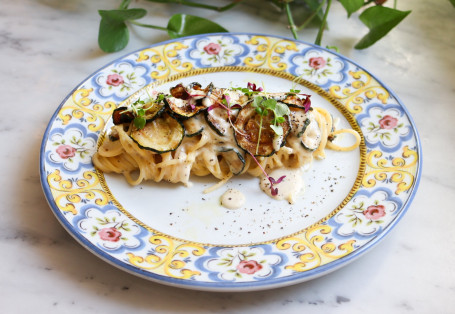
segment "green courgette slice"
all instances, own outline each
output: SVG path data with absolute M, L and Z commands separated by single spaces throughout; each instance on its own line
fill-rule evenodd
M 185 130 L 185 134 L 187 137 L 191 137 L 199 135 L 204 131 L 204 125 L 203 118 L 201 118 L 201 115 L 196 115 L 198 116 L 193 117 L 190 119 L 185 120 L 182 122 L 184 126 Z
M 230 125 L 229 120 L 228 113 L 226 109 L 222 107 L 218 107 L 210 110 L 205 111 L 205 117 L 208 124 L 218 135 L 223 136 L 225 135 L 232 126 Z
M 127 112 L 128 108 L 123 106 L 123 107 L 116 108 L 113 112 L 112 118 L 113 120 L 114 125 L 124 124 L 125 123 L 129 123 L 134 120 L 135 116 L 134 115 L 131 111 L 128 111 Z
M 274 118 L 274 114 L 272 111 L 268 111 L 267 115 L 262 117 L 262 129 L 259 133 L 261 116 L 256 111 L 251 102 L 250 102 L 241 109 L 238 114 L 235 121 L 234 126 L 235 139 L 239 147 L 248 152 L 256 156 L 267 157 L 272 155 L 281 147 L 285 145 L 286 139 L 291 129 L 289 117 L 285 115 L 285 121 L 279 124 L 283 129 L 283 134 L 279 141 L 279 145 L 276 145 L 277 141 L 277 137 L 274 131 L 270 126 Z
M 185 130 L 181 122 L 179 121 L 171 115 L 165 113 L 150 122 L 146 123 L 143 129 L 138 129 L 132 126 L 133 129 L 130 135 L 134 142 L 136 142 L 140 148 L 150 150 L 159 153 L 163 153 L 173 151 L 179 147 L 184 137 Z
M 232 147 L 221 147 L 220 149 L 219 147 L 220 154 L 229 166 L 231 172 L 235 175 L 242 173 L 245 167 L 245 160 L 244 153 L 242 153 L 239 149 Z
M 309 118 L 310 122 L 307 127 L 301 138 L 301 143 L 304 148 L 309 151 L 315 151 L 319 146 L 321 142 L 322 138 L 321 130 L 320 129 L 318 124 L 316 120 L 312 119 L 310 120 Z
M 168 97 L 164 100 L 172 112 L 174 114 L 178 117 L 182 119 L 186 119 L 190 118 L 194 116 L 200 112 L 207 109 L 202 103 L 202 99 L 198 99 L 190 98 L 186 100 L 174 97 Z
M 147 122 L 151 122 L 152 121 L 156 118 L 160 116 L 164 111 L 165 110 L 165 106 L 163 102 L 159 104 L 155 103 L 151 103 L 144 106 L 145 112 L 145 118 Z
M 307 114 L 303 111 L 305 110 L 297 109 L 293 108 L 293 110 L 291 110 L 290 119 L 292 131 L 293 135 L 294 134 L 299 138 L 303 135 L 311 120 L 309 119 Z

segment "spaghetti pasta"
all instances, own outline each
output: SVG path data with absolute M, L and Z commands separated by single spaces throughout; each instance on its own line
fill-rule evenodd
M 145 180 L 164 181 L 190 186 L 190 175 L 203 176 L 212 175 L 221 182 L 206 191 L 208 192 L 217 188 L 235 175 L 245 173 L 257 177 L 268 171 L 279 168 L 299 168 L 311 164 L 314 158 L 324 159 L 326 148 L 341 151 L 348 151 L 357 148 L 360 143 L 360 136 L 356 131 L 349 129 L 337 130 L 332 115 L 325 109 L 308 107 L 309 95 L 300 95 L 289 93 L 271 94 L 251 89 L 246 92 L 239 89 L 217 89 L 212 85 L 203 90 L 199 85 L 184 87 L 180 84 L 168 95 L 151 97 L 145 101 L 138 101 L 129 107 L 118 109 L 114 116 L 114 125 L 92 158 L 96 168 L 105 173 L 118 173 L 124 175 L 129 184 L 137 185 Z M 270 104 L 284 104 L 289 108 L 282 119 L 277 119 L 276 112 L 265 107 L 262 116 L 254 105 L 254 98 L 261 100 L 273 99 Z M 347 147 L 343 147 L 334 143 L 332 139 L 344 133 L 354 135 L 355 143 Z M 141 117 L 146 120 L 142 130 L 138 126 Z M 170 122 L 175 124 L 172 130 L 163 131 Z M 275 129 L 281 129 L 281 136 Z M 243 141 L 249 141 L 246 146 Z

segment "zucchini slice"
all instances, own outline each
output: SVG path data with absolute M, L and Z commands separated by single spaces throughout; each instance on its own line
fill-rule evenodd
M 303 135 L 311 121 L 306 113 L 302 110 L 293 108 L 295 110 L 291 110 L 290 119 L 292 131 L 291 132 L 296 135 L 299 139 Z
M 277 145 L 277 137 L 274 131 L 270 126 L 272 123 L 274 116 L 273 112 L 269 111 L 267 115 L 262 117 L 262 129 L 259 133 L 261 116 L 256 111 L 251 102 L 250 102 L 241 109 L 238 114 L 234 124 L 235 128 L 234 132 L 237 145 L 246 151 L 256 156 L 267 157 L 272 155 L 281 147 L 285 144 L 286 138 L 290 132 L 291 128 L 288 115 L 285 120 L 285 121 L 279 124 L 283 129 L 283 135 L 280 139 L 279 145 Z
M 184 126 L 185 130 L 185 134 L 187 137 L 191 137 L 199 135 L 204 131 L 204 123 L 200 115 L 199 115 L 189 119 L 185 120 L 182 122 Z
M 178 148 L 184 138 L 185 130 L 180 121 L 168 114 L 164 114 L 145 124 L 144 128 L 139 130 L 134 127 L 130 135 L 134 142 L 136 142 L 140 148 L 150 150 L 159 153 L 163 153 L 173 151 Z
M 318 124 L 316 120 L 312 119 L 310 120 L 309 118 L 310 122 L 307 127 L 301 138 L 301 143 L 304 148 L 309 151 L 315 151 L 319 146 L 321 142 L 322 138 L 322 134 Z
M 305 96 L 307 97 L 302 99 L 295 94 L 288 94 L 280 101 L 286 104 L 290 107 L 297 108 L 305 110 L 305 112 L 308 111 L 311 105 L 310 96 Z
M 134 120 L 135 116 L 134 115 L 131 111 L 125 111 L 129 109 L 128 108 L 123 106 L 123 107 L 116 108 L 113 112 L 113 113 L 112 117 L 114 125 L 124 124 L 125 123 L 129 123 Z
M 145 107 L 145 118 L 147 122 L 151 122 L 152 121 L 163 113 L 165 109 L 165 107 L 164 103 L 157 104 L 155 103 L 151 103 L 149 107 Z
M 245 160 L 244 153 L 242 153 L 239 149 L 232 147 L 221 147 L 220 149 L 219 147 L 220 154 L 229 166 L 231 172 L 235 175 L 242 173 L 245 167 Z
M 198 113 L 206 109 L 206 108 L 202 103 L 202 99 L 189 98 L 187 100 L 179 98 L 173 97 L 169 97 L 164 100 L 172 112 L 180 118 L 186 119 L 190 118 L 194 116 Z
M 208 124 L 218 135 L 223 136 L 227 134 L 228 130 L 232 127 L 229 122 L 228 114 L 226 109 L 222 107 L 218 107 L 210 110 L 205 111 L 205 117 Z

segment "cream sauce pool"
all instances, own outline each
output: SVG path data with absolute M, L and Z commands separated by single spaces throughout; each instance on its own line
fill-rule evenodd
M 241 207 L 245 202 L 245 197 L 243 193 L 238 190 L 234 189 L 229 189 L 221 196 L 220 200 L 222 206 L 228 209 L 237 209 Z
M 274 185 L 274 188 L 278 188 L 278 192 L 277 195 L 272 195 L 270 184 L 269 180 L 265 176 L 261 178 L 260 185 L 261 189 L 268 195 L 272 198 L 278 200 L 285 200 L 292 204 L 295 202 L 297 196 L 302 192 L 303 188 L 303 177 L 302 179 L 303 172 L 301 168 L 294 169 L 288 168 L 280 168 L 276 169 L 269 173 L 269 176 L 277 180 L 284 175 L 286 177 L 278 184 Z

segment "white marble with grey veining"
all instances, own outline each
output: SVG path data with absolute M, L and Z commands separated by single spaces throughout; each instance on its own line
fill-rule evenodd
M 330 16 L 330 28 L 324 36 L 323 45 L 337 45 L 343 54 L 372 72 L 398 95 L 413 117 L 421 136 L 424 166 L 419 190 L 407 214 L 393 231 L 366 255 L 337 271 L 309 282 L 275 290 L 244 293 L 213 293 L 183 290 L 152 283 L 116 269 L 84 249 L 63 229 L 50 210 L 41 189 L 39 179 L 39 153 L 42 136 L 49 120 L 59 104 L 74 87 L 97 69 L 118 57 L 147 45 L 167 39 L 166 33 L 153 30 L 133 30 L 129 46 L 122 52 L 111 54 L 102 53 L 97 46 L 98 9 L 111 9 L 121 1 L 58 0 L 12 1 L 0 0 L 0 93 L 1 97 L 0 136 L 3 147 L 0 151 L 1 174 L 0 179 L 0 274 L 0 313 L 191 313 L 275 313 L 279 311 L 290 313 L 455 313 L 455 167 L 453 162 L 455 129 L 455 9 L 448 0 L 431 1 L 417 0 L 398 1 L 400 9 L 413 11 L 396 30 L 370 49 L 358 51 L 351 48 L 366 31 L 355 14 L 349 21 L 339 3 L 335 1 Z M 149 8 L 148 20 L 165 26 L 170 15 L 181 10 L 191 14 L 205 15 L 235 32 L 245 31 L 290 36 L 288 31 L 268 6 L 257 0 L 251 5 L 243 6 L 223 14 L 142 2 L 132 2 Z M 311 29 L 302 39 L 312 41 L 317 31 Z

